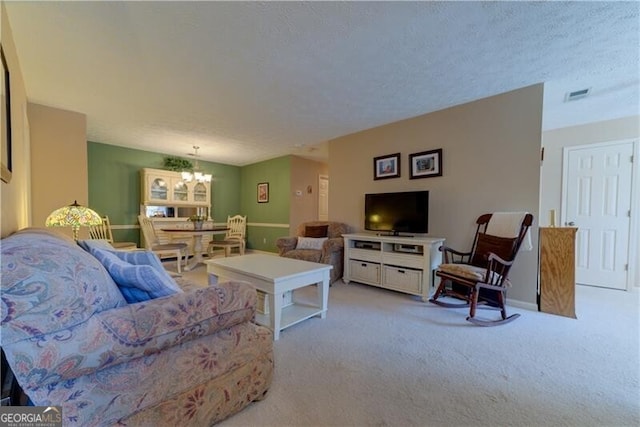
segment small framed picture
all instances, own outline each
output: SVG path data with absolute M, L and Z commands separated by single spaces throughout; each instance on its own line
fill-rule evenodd
M 387 155 L 374 158 L 374 180 L 393 178 L 400 177 L 400 153 L 394 153 L 396 154 Z
M 411 154 L 409 155 L 410 171 L 410 179 L 426 178 L 431 177 L 442 176 L 442 149 L 437 149 L 435 150 L 427 151 Z
M 0 165 L 0 179 L 8 184 L 11 181 L 13 169 L 12 158 L 11 98 L 10 89 L 10 75 L 3 48 L 0 45 L 0 53 L 2 68 L 0 71 L 0 110 L 1 119 L 0 142 L 1 146 Z
M 265 182 L 266 183 L 261 183 L 257 184 L 257 202 L 260 203 L 268 203 L 269 201 L 269 184 Z

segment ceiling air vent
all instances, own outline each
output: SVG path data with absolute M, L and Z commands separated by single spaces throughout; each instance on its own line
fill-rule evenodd
M 591 88 L 588 88 L 584 89 L 571 92 L 566 93 L 565 98 L 565 102 L 573 101 L 587 97 L 589 95 Z

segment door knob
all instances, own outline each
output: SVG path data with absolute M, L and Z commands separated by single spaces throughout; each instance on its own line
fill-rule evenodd
M 568 226 L 574 226 L 575 224 L 575 222 L 571 221 L 570 222 L 566 222 L 565 225 Z

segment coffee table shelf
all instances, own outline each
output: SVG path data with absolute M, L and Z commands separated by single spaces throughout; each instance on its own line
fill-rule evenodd
M 283 329 L 301 322 L 315 316 L 322 315 L 323 311 L 320 307 L 311 305 L 296 303 L 295 302 L 291 305 L 287 306 L 282 309 L 280 328 Z M 269 315 L 256 313 L 256 322 L 260 324 L 272 327 Z

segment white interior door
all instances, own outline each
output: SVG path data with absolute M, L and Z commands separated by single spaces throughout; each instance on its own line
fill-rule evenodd
M 570 148 L 565 149 L 565 162 L 566 170 L 562 210 L 565 225 L 578 227 L 576 241 L 576 283 L 619 289 L 627 289 L 630 235 L 633 142 L 623 142 Z
M 319 178 L 318 204 L 318 220 L 323 221 L 328 221 L 328 208 L 329 186 L 329 177 L 325 175 L 320 175 Z

